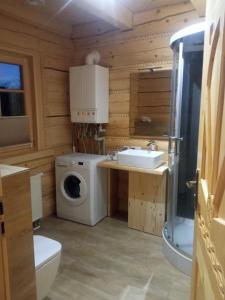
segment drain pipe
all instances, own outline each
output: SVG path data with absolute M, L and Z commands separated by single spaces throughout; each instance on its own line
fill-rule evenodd
M 100 53 L 97 51 L 93 51 L 89 53 L 86 57 L 85 61 L 86 65 L 95 65 L 99 64 L 101 57 Z

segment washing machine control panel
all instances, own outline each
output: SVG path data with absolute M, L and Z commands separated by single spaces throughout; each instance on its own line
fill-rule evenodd
M 72 160 L 71 162 L 71 166 L 87 167 L 89 166 L 89 162 L 84 161 L 80 160 Z

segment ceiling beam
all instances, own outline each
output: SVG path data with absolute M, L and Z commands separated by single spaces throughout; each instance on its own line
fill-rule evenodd
M 118 0 L 73 0 L 74 4 L 91 14 L 118 28 L 123 29 L 130 29 L 132 28 L 133 20 L 133 15 L 131 11 L 120 3 Z
M 204 17 L 205 16 L 206 4 L 206 0 L 191 0 L 192 5 L 193 5 L 197 12 L 200 17 Z

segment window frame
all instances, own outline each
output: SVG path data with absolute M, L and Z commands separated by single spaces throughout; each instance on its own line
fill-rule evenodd
M 36 107 L 37 101 L 35 84 L 34 79 L 35 81 L 35 68 L 34 64 L 36 55 L 30 53 L 30 54 L 12 50 L 7 50 L 0 48 L 0 62 L 2 63 L 17 64 L 21 66 L 22 75 L 21 77 L 23 88 L 22 90 L 10 89 L 0 89 L 1 92 L 22 92 L 24 95 L 24 100 L 25 114 L 29 119 L 29 130 L 30 142 L 26 143 L 16 144 L 5 146 L 0 146 L 0 154 L 7 153 L 7 156 L 13 155 L 17 151 L 22 154 L 32 152 L 38 150 L 39 144 L 37 138 L 37 114 Z

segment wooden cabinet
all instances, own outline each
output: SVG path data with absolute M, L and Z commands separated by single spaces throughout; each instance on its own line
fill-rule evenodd
M 131 167 L 119 164 L 115 161 L 103 161 L 98 164 L 99 167 L 108 168 L 108 216 L 114 216 L 118 210 L 122 210 L 124 216 L 125 206 L 128 206 L 128 227 L 156 235 L 161 236 L 162 234 L 162 230 L 165 220 L 166 192 L 167 174 L 168 166 L 164 164 L 155 169 L 148 169 Z M 123 178 L 123 187 L 121 190 L 121 178 Z
M 2 207 L 3 207 L 2 202 L 2 190 L 1 179 L 0 181 L 0 298 L 1 300 L 5 300 L 7 299 L 6 290 L 7 292 L 6 283 L 6 278 L 7 276 L 5 268 L 4 259 L 5 255 L 4 246 L 4 236 L 2 232 L 2 225 L 4 222 L 4 217 Z
M 123 219 L 127 220 L 128 214 L 128 180 L 129 176 L 128 171 L 111 169 L 108 169 L 108 216 L 113 217 L 115 217 L 119 219 Z
M 148 174 L 133 172 L 129 172 L 129 184 L 128 217 L 128 227 L 156 235 L 161 236 L 162 232 L 162 228 L 165 220 L 165 210 L 166 188 L 166 174 L 160 175 Z
M 30 176 L 29 171 L 23 168 L 15 168 L 15 171 L 10 167 L 0 165 L 1 177 L 2 194 L 1 199 L 4 215 L 1 227 L 0 242 L 0 299 L 15 300 L 36 299 L 36 292 L 35 269 L 34 261 L 33 238 L 32 219 L 31 215 Z
M 6 300 L 6 293 L 5 278 L 4 263 L 3 256 L 4 258 L 3 250 L 2 239 L 0 236 L 0 299 L 5 300 Z

